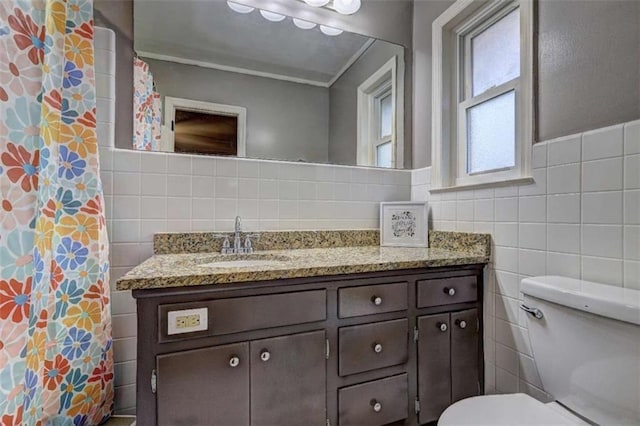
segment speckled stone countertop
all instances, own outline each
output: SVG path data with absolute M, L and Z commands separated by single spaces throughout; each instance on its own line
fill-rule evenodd
M 453 232 L 429 231 L 430 248 L 414 248 L 382 247 L 370 245 L 304 248 L 261 251 L 252 255 L 221 255 L 215 252 L 197 253 L 186 251 L 168 254 L 156 254 L 132 270 L 116 282 L 117 290 L 149 289 L 247 282 L 385 271 L 419 268 L 479 264 L 488 262 L 490 258 L 490 236 L 486 234 L 472 234 Z M 257 261 L 269 260 L 268 264 L 241 266 L 208 267 L 203 264 L 234 259 Z

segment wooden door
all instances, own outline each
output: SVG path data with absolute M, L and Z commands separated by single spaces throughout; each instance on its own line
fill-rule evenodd
M 156 361 L 157 379 L 157 424 L 171 426 L 209 426 L 220 425 L 249 426 L 249 343 L 235 344 L 181 352 L 158 356 Z
M 451 374 L 450 351 L 450 328 L 449 313 L 418 317 L 417 321 L 419 334 L 418 345 L 418 395 L 420 403 L 419 424 L 437 420 L 440 415 L 451 403 Z
M 251 426 L 310 425 L 324 425 L 326 421 L 326 370 L 325 347 L 325 330 L 317 331 L 252 341 L 250 345 L 251 367 Z
M 452 403 L 461 399 L 480 394 L 479 359 L 479 335 L 478 314 L 477 309 L 472 309 L 451 314 L 451 357 L 452 391 Z

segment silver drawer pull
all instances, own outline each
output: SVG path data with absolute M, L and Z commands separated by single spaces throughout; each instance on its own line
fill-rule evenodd
M 375 343 L 373 347 L 374 352 L 377 353 L 381 353 L 383 349 L 382 344 L 378 343 Z
M 438 323 L 437 326 L 441 332 L 446 332 L 448 328 L 447 324 L 445 323 Z
M 377 306 L 381 305 L 383 301 L 381 297 L 377 296 L 373 296 L 371 300 L 373 304 Z
M 535 318 L 540 319 L 544 318 L 544 314 L 543 313 L 540 309 L 536 308 L 532 308 L 527 306 L 521 303 L 520 308 L 526 312 L 534 316 Z
M 374 399 L 372 399 L 370 403 L 374 411 L 375 412 L 379 412 L 382 410 L 382 406 L 381 403 Z
M 263 362 L 267 362 L 270 358 L 270 353 L 266 350 L 262 350 L 260 354 L 260 358 Z
M 467 325 L 466 321 L 462 320 L 456 320 L 455 324 L 461 328 L 461 329 L 465 329 L 467 326 Z
M 456 290 L 454 288 L 450 288 L 446 287 L 443 289 L 444 293 L 448 294 L 450 296 L 454 296 L 456 294 Z
M 239 357 L 235 356 L 232 356 L 229 361 L 229 365 L 234 368 L 238 366 L 240 362 Z

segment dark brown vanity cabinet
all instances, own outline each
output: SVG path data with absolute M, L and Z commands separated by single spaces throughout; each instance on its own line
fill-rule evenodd
M 187 425 L 195 426 L 230 425 L 293 425 L 322 424 L 326 418 L 326 384 L 325 331 L 316 331 L 234 344 L 157 356 L 157 424 L 170 426 Z
M 412 426 L 433 421 L 453 402 L 464 397 L 478 394 L 483 387 L 481 331 L 482 303 L 482 264 L 451 267 L 414 269 L 327 277 L 291 279 L 276 281 L 134 291 L 138 308 L 137 425 L 145 425 L 320 426 L 383 426 L 391 423 Z M 207 312 L 205 327 L 186 333 L 178 333 L 168 327 L 171 318 L 194 310 Z
M 476 308 L 457 312 L 421 316 L 417 318 L 418 342 L 417 348 L 418 376 L 418 395 L 420 403 L 419 423 L 437 420 L 440 415 L 450 404 L 464 398 L 481 394 L 481 389 L 479 340 L 480 334 L 478 311 Z

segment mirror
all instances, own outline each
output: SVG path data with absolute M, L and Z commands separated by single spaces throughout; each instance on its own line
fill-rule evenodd
M 226 1 L 134 0 L 134 45 L 137 56 L 134 61 L 134 128 L 133 145 L 135 149 L 348 165 L 402 168 L 404 163 L 405 48 L 399 45 Z

